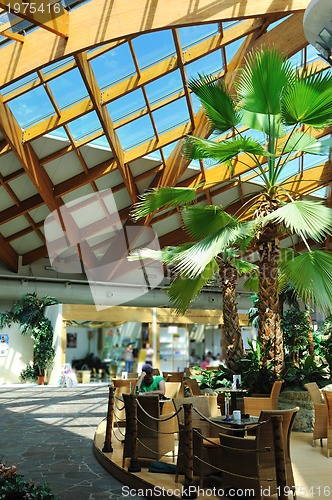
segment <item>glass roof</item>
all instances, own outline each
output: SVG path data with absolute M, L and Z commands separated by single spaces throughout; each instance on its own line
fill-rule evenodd
M 35 157 L 36 165 L 51 178 L 51 191 L 47 179 L 38 186 L 19 152 L 8 176 L 8 159 L 15 141 L 8 142 L 4 134 L 0 156 L 0 170 L 6 173 L 3 181 L 7 212 L 3 217 L 3 225 L 22 218 L 39 239 L 41 249 L 45 246 L 40 229 L 29 224 L 29 215 L 43 206 L 45 211 L 49 211 L 59 202 L 75 198 L 74 192 L 96 191 L 98 185 L 115 187 L 118 199 L 126 200 L 121 206 L 123 222 L 127 218 L 132 204 L 142 190 L 154 186 L 159 182 L 159 176 L 171 185 L 195 185 L 208 177 L 211 187 L 204 192 L 204 202 L 213 202 L 213 197 L 226 192 L 236 200 L 240 198 L 238 183 L 249 181 L 257 186 L 259 182 L 253 170 L 243 171 L 235 178 L 218 179 L 216 165 L 208 161 L 193 161 L 185 164 L 181 152 L 181 140 L 188 134 L 199 130 L 202 136 L 209 137 L 206 126 L 197 122 L 201 103 L 188 90 L 187 80 L 201 74 L 223 77 L 230 69 L 236 71 L 249 45 L 266 39 L 277 40 L 283 50 L 288 51 L 282 36 L 283 24 L 292 20 L 292 13 L 282 11 L 273 15 L 267 12 L 256 17 L 247 16 L 210 22 L 203 20 L 198 24 L 168 26 L 103 40 L 101 35 L 97 45 L 90 44 L 84 49 L 66 53 L 58 59 L 50 57 L 19 78 L 8 78 L 0 89 L 4 105 L 10 112 L 29 157 Z M 12 39 L 14 31 L 28 41 L 46 27 L 23 18 L 9 29 L 10 35 L 0 28 L 0 51 L 23 41 Z M 298 68 L 314 63 L 323 64 L 313 47 L 304 41 L 289 49 L 288 57 Z M 305 157 L 292 160 L 285 171 L 285 178 L 317 167 L 328 161 L 328 157 L 311 158 Z M 42 200 L 32 199 L 28 207 L 20 207 L 20 202 L 10 184 L 12 177 L 27 184 L 28 179 L 35 192 L 21 196 L 32 197 L 40 190 Z M 70 20 L 82 9 L 92 7 L 95 0 L 85 1 L 64 0 L 55 3 Z M 326 186 L 316 185 L 311 188 L 313 196 L 327 196 Z M 43 251 L 33 253 L 36 247 L 36 239 L 32 240 L 29 259 L 39 258 Z M 7 23 L 15 17 L 0 9 L 0 23 Z M 17 248 L 21 248 L 22 222 L 11 240 L 18 239 Z M 155 220 L 160 227 L 168 217 L 164 214 Z M 89 161 L 85 160 L 88 146 L 94 146 Z M 257 132 L 259 140 L 265 139 Z M 55 144 L 61 138 L 61 146 Z M 51 193 L 56 192 L 54 202 Z M 253 34 L 251 42 L 246 41 Z

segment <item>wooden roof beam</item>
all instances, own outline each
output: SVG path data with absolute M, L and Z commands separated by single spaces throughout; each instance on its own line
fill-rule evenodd
M 300 11 L 304 12 L 310 0 L 293 0 L 289 3 L 282 0 L 277 0 L 267 3 L 260 0 L 236 0 L 224 0 L 220 2 L 212 2 L 208 0 L 201 0 L 197 3 L 190 0 L 168 0 L 168 2 L 155 2 L 151 5 L 151 0 L 137 0 L 133 2 L 125 2 L 121 0 L 113 0 L 110 7 L 109 0 L 92 0 L 69 13 L 70 21 L 67 41 L 46 30 L 37 30 L 29 35 L 22 47 L 18 50 L 15 44 L 1 48 L 1 62 L 6 71 L 0 73 L 0 87 L 5 84 L 46 65 L 60 59 L 114 40 L 167 27 L 178 27 L 224 20 L 241 19 Z M 1 2 L 8 4 L 9 0 Z
M 110 115 L 106 106 L 102 106 L 101 97 L 101 92 L 91 66 L 87 58 L 86 53 L 80 53 L 75 55 L 75 59 L 79 70 L 84 81 L 106 137 L 109 143 L 118 166 L 131 199 L 134 204 L 137 201 L 138 191 L 130 170 L 124 161 L 124 153 L 118 137 L 115 131 Z

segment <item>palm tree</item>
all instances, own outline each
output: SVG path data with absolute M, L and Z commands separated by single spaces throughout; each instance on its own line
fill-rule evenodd
M 273 49 L 262 49 L 248 55 L 235 83 L 236 95 L 233 96 L 222 80 L 215 80 L 211 77 L 202 75 L 189 81 L 189 89 L 199 98 L 211 127 L 211 132 L 221 134 L 232 131 L 232 138 L 216 141 L 189 136 L 185 139 L 183 151 L 187 159 L 208 160 L 225 165 L 225 169 L 232 168 L 232 159 L 253 166 L 262 186 L 260 194 L 251 197 L 238 215 L 245 223 L 241 228 L 217 228 L 185 251 L 185 255 L 177 265 L 190 278 L 197 278 L 204 270 L 205 264 L 237 240 L 242 230 L 242 236 L 255 233 L 255 248 L 258 254 L 259 310 L 259 336 L 263 351 L 268 353 L 261 363 L 265 366 L 274 360 L 276 374 L 280 375 L 283 365 L 283 341 L 280 326 L 280 313 L 278 291 L 278 264 L 305 303 L 315 305 L 325 311 L 330 311 L 332 302 L 332 254 L 320 249 L 311 249 L 308 240 L 312 239 L 317 244 L 321 243 L 332 231 L 332 210 L 320 203 L 301 199 L 297 193 L 287 189 L 287 167 L 300 153 L 317 154 L 328 154 L 332 142 L 330 138 L 319 140 L 315 138 L 315 129 L 326 127 L 332 123 L 332 73 L 297 72 L 281 54 Z M 303 240 L 307 251 L 279 263 L 280 246 L 279 236 L 290 233 L 299 235 Z M 169 187 L 170 203 L 160 204 L 159 189 L 143 195 L 140 207 L 141 213 L 146 215 L 163 206 L 173 206 L 171 191 Z M 206 221 L 200 220 L 202 226 L 209 223 L 210 212 L 206 211 Z M 252 137 L 246 132 L 241 132 L 242 126 L 253 131 Z M 261 141 L 256 137 L 261 133 Z
M 207 159 L 226 164 L 224 168 L 229 168 L 230 161 L 239 155 L 239 161 L 254 163 L 255 170 L 263 186 L 259 195 L 251 198 L 242 211 L 241 217 L 251 218 L 261 223 L 255 236 L 256 249 L 258 253 L 258 279 L 259 337 L 263 348 L 272 340 L 271 349 L 263 363 L 274 360 L 276 373 L 281 373 L 283 362 L 283 351 L 278 292 L 278 262 L 280 251 L 279 237 L 283 233 L 297 233 L 305 242 L 307 252 L 281 264 L 282 268 L 306 303 L 315 302 L 325 310 L 330 310 L 332 302 L 332 290 L 331 283 L 332 255 L 321 250 L 310 250 L 308 238 L 320 243 L 332 230 L 332 210 L 324 205 L 310 201 L 300 200 L 298 195 L 287 190 L 287 165 L 300 153 L 327 154 L 331 144 L 331 139 L 317 141 L 312 133 L 313 129 L 329 126 L 332 122 L 332 79 L 330 73 L 298 72 L 274 49 L 264 49 L 249 54 L 235 84 L 237 95 L 233 97 L 222 82 L 203 75 L 191 80 L 188 86 L 199 98 L 214 132 L 222 133 L 231 130 L 236 133 L 234 137 L 220 142 L 189 136 L 185 140 L 184 153 L 188 159 Z M 240 123 L 255 131 L 253 137 L 239 131 Z M 257 131 L 262 133 L 262 142 L 257 139 Z
M 237 293 L 236 287 L 238 276 L 256 271 L 256 266 L 240 258 L 240 253 L 237 246 L 245 247 L 247 243 L 242 232 L 238 221 L 224 212 L 221 206 L 186 206 L 187 202 L 192 202 L 196 193 L 192 188 L 160 188 L 157 193 L 152 191 L 134 207 L 133 216 L 136 220 L 154 211 L 157 197 L 159 208 L 165 205 L 184 206 L 181 213 L 184 228 L 192 239 L 200 241 L 207 239 L 218 229 L 221 236 L 227 237 L 227 242 L 233 241 L 233 246 L 223 250 L 204 263 L 204 268 L 195 278 L 188 275 L 183 265 L 188 251 L 192 251 L 197 243 L 190 243 L 176 247 L 167 247 L 161 251 L 152 250 L 145 248 L 132 253 L 130 259 L 150 258 L 161 261 L 168 266 L 173 266 L 173 272 L 175 276 L 167 290 L 171 302 L 178 313 L 184 313 L 203 288 L 218 279 L 222 293 L 223 326 L 224 338 L 225 359 L 226 365 L 235 373 L 238 361 L 244 356 L 244 352 L 236 299 Z M 148 207 L 150 198 L 154 198 L 152 205 Z M 207 223 L 201 224 L 202 220 Z M 231 240 L 228 233 L 232 235 Z

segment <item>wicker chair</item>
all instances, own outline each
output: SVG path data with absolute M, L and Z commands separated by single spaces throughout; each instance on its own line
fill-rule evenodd
M 285 467 L 286 485 L 293 493 L 294 498 L 296 492 L 290 454 L 290 437 L 295 417 L 300 407 L 286 410 L 269 410 L 261 412 L 259 420 L 260 425 L 256 428 L 255 436 L 251 435 L 247 437 L 240 437 L 224 434 L 219 434 L 221 447 L 220 456 L 220 466 L 222 470 L 222 474 L 223 488 L 247 489 L 253 489 L 258 499 L 265 499 L 267 495 L 263 492 L 269 491 L 269 496 L 277 492 L 277 485 L 275 457 L 272 421 L 270 417 L 274 415 L 282 415 L 283 442 L 285 461 Z
M 271 391 L 270 396 L 248 397 L 243 397 L 244 405 L 244 413 L 254 416 L 260 416 L 261 411 L 266 410 L 278 410 L 278 404 L 281 387 L 284 381 L 280 380 L 281 381 L 275 381 L 272 387 Z
M 327 409 L 324 397 L 318 386 L 316 382 L 312 382 L 304 385 L 304 386 L 309 393 L 311 399 L 314 407 L 314 422 L 313 437 L 312 446 L 315 446 L 315 440 L 320 439 L 321 447 L 323 444 L 322 439 L 327 437 Z
M 203 478 L 209 475 L 216 473 L 216 468 L 209 466 L 209 463 L 216 464 L 219 459 L 219 446 L 216 451 L 215 447 L 203 446 L 203 440 L 202 436 L 211 437 L 212 441 L 218 438 L 220 429 L 211 423 L 203 419 L 199 414 L 192 410 L 192 425 L 193 429 L 197 430 L 197 433 L 193 432 L 193 451 L 194 455 L 193 466 L 193 471 L 194 475 L 199 476 L 202 482 Z M 210 418 L 221 414 L 217 405 L 217 395 L 213 395 L 207 396 L 201 395 L 192 397 L 178 398 L 173 399 L 175 409 L 178 410 L 186 403 L 191 403 L 203 416 Z M 178 482 L 178 475 L 184 473 L 184 462 L 183 457 L 184 449 L 183 445 L 185 433 L 183 416 L 185 412 L 181 411 L 178 413 L 179 427 L 179 443 L 175 482 Z
M 330 457 L 330 450 L 332 450 L 332 391 L 323 391 L 324 397 L 326 402 L 327 410 L 327 457 Z
M 167 382 L 166 380 L 165 385 L 165 397 L 170 398 L 175 398 L 183 396 L 183 391 L 181 382 Z
M 176 418 L 170 418 L 174 413 L 161 415 L 161 407 L 158 395 L 146 395 L 137 397 L 137 438 L 138 458 L 145 458 L 154 460 L 158 460 L 167 453 L 172 452 L 174 457 L 175 443 L 174 432 L 178 431 Z M 126 430 L 124 442 L 122 466 L 124 469 L 126 457 L 132 457 L 132 435 L 133 415 L 132 411 L 131 398 L 129 394 L 123 394 L 123 398 L 125 406 L 126 420 Z
M 115 397 L 114 406 L 114 424 L 121 426 L 125 424 L 125 413 L 123 401 L 122 394 L 125 393 L 129 394 L 133 389 L 136 385 L 137 379 L 132 378 L 130 379 L 112 379 L 112 383 L 114 388 L 114 399 Z

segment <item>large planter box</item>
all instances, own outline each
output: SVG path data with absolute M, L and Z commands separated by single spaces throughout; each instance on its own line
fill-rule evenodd
M 91 374 L 90 370 L 76 370 L 76 375 L 78 383 L 90 383 L 90 380 Z
M 279 409 L 289 409 L 297 406 L 301 407 L 295 418 L 293 430 L 295 431 L 308 432 L 313 432 L 314 414 L 314 410 L 312 402 L 309 394 L 306 390 L 300 391 L 295 391 L 287 390 L 281 392 L 279 399 Z

